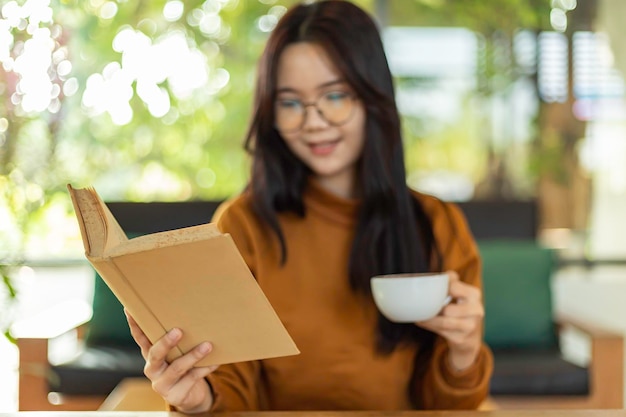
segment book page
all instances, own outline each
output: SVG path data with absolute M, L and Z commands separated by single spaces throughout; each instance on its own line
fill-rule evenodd
M 189 242 L 204 240 L 224 235 L 218 229 L 215 224 L 209 223 L 206 224 L 171 230 L 140 236 L 130 239 L 120 244 L 105 252 L 105 257 L 114 257 L 126 254 L 141 252 L 164 247 L 173 246 Z
M 103 219 L 100 215 L 92 196 L 87 193 L 82 189 L 74 189 L 69 183 L 67 186 L 75 211 L 78 220 L 86 255 L 94 254 L 101 255 L 104 248 L 106 237 L 106 226 Z
M 77 217 L 82 237 L 86 254 L 97 257 L 102 256 L 107 249 L 114 247 L 128 240 L 121 228 L 95 190 L 91 188 L 75 189 L 69 184 L 67 186 Z
M 128 241 L 128 239 L 125 233 L 104 202 L 92 187 L 90 190 L 93 197 L 97 202 L 97 206 L 99 209 L 101 215 L 104 219 L 105 224 L 107 228 L 107 235 L 105 241 L 105 247 L 102 249 L 105 254 L 113 248 L 118 246 Z

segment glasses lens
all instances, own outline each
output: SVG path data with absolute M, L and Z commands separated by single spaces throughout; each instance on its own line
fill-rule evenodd
M 280 130 L 286 132 L 298 130 L 301 126 L 303 120 L 304 108 L 302 104 L 299 100 L 291 99 L 280 99 L 276 101 L 275 111 L 276 127 Z
M 354 108 L 354 98 L 348 93 L 339 91 L 329 92 L 320 97 L 317 102 L 305 104 L 299 100 L 289 98 L 276 100 L 275 107 L 275 125 L 278 130 L 288 133 L 297 131 L 302 128 L 306 114 L 306 108 L 313 106 L 330 125 L 337 126 L 347 122 L 352 115 Z
M 339 125 L 347 121 L 351 117 L 353 109 L 353 99 L 351 95 L 345 92 L 338 91 L 336 92 L 331 92 L 327 93 L 321 97 L 318 103 L 318 107 L 326 120 L 333 125 Z

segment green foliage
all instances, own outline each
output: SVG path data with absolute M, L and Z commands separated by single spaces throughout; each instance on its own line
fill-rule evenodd
M 0 330 L 5 337 L 10 341 L 15 343 L 15 340 L 11 334 L 9 327 L 11 322 L 13 310 L 16 304 L 18 293 L 15 287 L 12 279 L 9 273 L 11 266 L 1 263 L 0 264 L 0 276 L 2 279 L 2 286 L 0 286 L 0 304 L 2 307 L 2 314 L 0 317 Z
M 549 22 L 551 2 L 542 0 L 495 0 L 491 1 L 471 0 L 388 0 L 388 22 L 394 26 L 463 27 L 471 30 L 477 35 L 478 51 L 475 88 L 458 96 L 463 105 L 456 119 L 451 121 L 449 115 L 436 115 L 442 120 L 430 120 L 417 116 L 404 117 L 407 164 L 411 179 L 424 172 L 439 170 L 459 174 L 473 181 L 476 193 L 481 189 L 490 189 L 480 197 L 503 197 L 498 189 L 484 184 L 504 182 L 510 190 L 508 197 L 525 198 L 534 194 L 532 184 L 537 177 L 532 173 L 536 167 L 530 164 L 540 160 L 529 157 L 528 149 L 533 138 L 532 127 L 521 145 L 518 133 L 506 128 L 494 128 L 503 125 L 502 117 L 510 118 L 503 124 L 511 124 L 511 115 L 505 116 L 501 113 L 499 121 L 493 106 L 511 106 L 514 99 L 515 88 L 524 80 L 532 85 L 534 75 L 519 67 L 516 62 L 513 49 L 513 39 L 518 31 L 524 30 L 534 34 L 544 30 L 552 30 Z M 442 81 L 435 79 L 416 79 L 411 81 L 399 80 L 398 86 L 412 82 L 418 94 L 428 92 L 432 85 Z M 537 121 L 530 117 L 526 121 L 530 126 Z M 450 53 L 442 49 L 441 54 Z
M 456 26 L 465 27 L 487 36 L 491 36 L 494 32 L 503 31 L 510 34 L 519 28 L 541 30 L 550 30 L 550 24 L 549 19 L 551 6 L 549 0 L 410 0 L 390 0 L 391 7 L 390 18 L 397 26 Z

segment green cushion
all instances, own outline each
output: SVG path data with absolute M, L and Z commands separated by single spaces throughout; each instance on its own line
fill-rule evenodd
M 102 279 L 99 274 L 95 273 L 95 279 L 93 303 L 93 315 L 90 321 L 84 342 L 89 346 L 104 345 L 119 345 L 126 346 L 135 344 L 130 333 L 126 318 L 123 311 L 123 307 Z
M 555 265 L 553 250 L 543 247 L 532 241 L 485 240 L 478 243 L 483 263 L 483 279 L 485 310 L 485 340 L 492 349 L 511 348 L 544 348 L 555 347 L 557 340 L 552 313 L 551 278 Z
M 85 343 L 89 346 L 104 345 L 127 346 L 137 346 L 130 333 L 127 321 L 121 304 L 97 272 L 95 278 L 93 302 L 92 306 L 93 310 L 93 316 L 89 323 L 88 329 L 85 338 Z M 139 236 L 135 233 L 128 233 L 129 238 Z

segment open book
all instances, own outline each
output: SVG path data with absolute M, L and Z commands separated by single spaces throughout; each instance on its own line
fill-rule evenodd
M 300 353 L 243 260 L 230 235 L 221 233 L 213 223 L 146 235 L 128 239 L 116 220 L 93 188 L 75 189 L 68 185 L 69 190 L 79 224 L 87 258 L 122 304 L 135 319 L 146 335 L 153 343 L 173 327 L 181 328 L 183 335 L 176 352 L 170 352 L 169 362 L 204 341 L 213 343 L 213 351 L 197 366 L 204 366 L 292 355 Z

